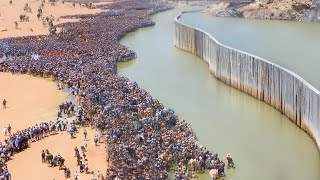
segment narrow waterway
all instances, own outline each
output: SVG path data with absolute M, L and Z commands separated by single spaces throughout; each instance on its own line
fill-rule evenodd
M 320 180 L 320 158 L 318 149 L 310 137 L 273 108 L 216 80 L 210 73 L 207 64 L 195 56 L 177 49 L 173 45 L 173 17 L 177 15 L 180 10 L 176 9 L 153 16 L 157 26 L 141 29 L 128 35 L 120 42 L 137 52 L 138 58 L 132 61 L 118 64 L 118 73 L 136 82 L 167 106 L 173 108 L 180 118 L 190 122 L 199 139 L 199 143 L 218 153 L 224 160 L 226 153 L 230 152 L 234 157 L 237 166 L 236 170 L 226 170 L 227 179 L 246 180 L 250 179 L 269 180 L 299 180 L 303 179 L 314 180 Z M 209 175 L 205 174 L 199 179 L 209 179 Z
M 273 62 L 294 72 L 306 80 L 311 84 L 318 89 L 320 89 L 320 53 L 319 49 L 320 35 L 320 23 L 295 22 L 291 21 L 261 20 L 233 18 L 216 18 L 205 14 L 201 12 L 195 13 L 186 13 L 179 19 L 183 22 L 189 25 L 195 26 L 212 34 L 219 41 L 224 44 L 232 47 L 241 50 L 254 54 Z

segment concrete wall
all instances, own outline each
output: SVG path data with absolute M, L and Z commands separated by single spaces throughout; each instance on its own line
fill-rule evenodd
M 298 75 L 278 65 L 257 56 L 226 46 L 218 42 L 212 35 L 197 28 L 185 24 L 179 21 L 179 19 L 183 13 L 175 18 L 174 27 L 174 45 L 178 48 L 196 55 L 208 63 L 210 70 L 215 77 L 222 82 L 258 99 L 265 102 L 278 110 L 290 119 L 298 126 L 309 134 L 315 141 L 320 150 L 320 113 L 319 109 L 320 101 L 320 92 Z

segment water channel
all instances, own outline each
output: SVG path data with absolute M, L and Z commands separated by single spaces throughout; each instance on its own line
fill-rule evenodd
M 186 120 L 191 124 L 199 139 L 199 144 L 204 146 L 217 153 L 224 159 L 226 154 L 230 152 L 233 156 L 238 167 L 234 170 L 226 170 L 226 179 L 246 180 L 250 179 L 269 180 L 293 180 L 297 179 L 320 180 L 320 154 L 315 144 L 310 137 L 273 108 L 216 80 L 210 73 L 208 66 L 205 62 L 195 56 L 177 49 L 173 45 L 173 18 L 183 9 L 176 9 L 155 15 L 151 18 L 156 22 L 156 26 L 142 29 L 129 34 L 121 40 L 122 44 L 137 52 L 138 58 L 132 61 L 118 64 L 118 73 L 136 82 L 153 96 L 161 101 L 167 107 L 173 108 L 180 118 Z M 200 176 L 200 179 L 210 179 L 207 173 Z
M 212 34 L 220 42 L 231 47 L 251 53 L 273 62 L 294 72 L 306 80 L 311 84 L 318 89 L 320 89 L 320 54 L 319 47 L 320 37 L 317 32 L 320 32 L 320 23 L 295 22 L 291 21 L 261 20 L 233 18 L 216 18 L 200 12 L 195 13 L 186 13 L 179 19 L 183 22 L 189 25 L 195 26 Z

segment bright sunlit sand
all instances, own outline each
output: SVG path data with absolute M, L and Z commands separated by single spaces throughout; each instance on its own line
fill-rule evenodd
M 12 0 L 12 4 L 10 6 L 10 0 L 0 0 L 0 38 L 36 35 L 49 34 L 48 26 L 44 26 L 41 20 L 38 20 L 37 16 L 38 12 L 38 8 L 41 6 L 42 0 Z M 43 14 L 44 18 L 51 15 L 55 18 L 54 25 L 60 24 L 61 23 L 78 21 L 78 19 L 60 19 L 58 22 L 56 18 L 67 15 L 86 14 L 93 14 L 101 12 L 102 10 L 98 8 L 92 9 L 85 7 L 81 7 L 77 2 L 74 8 L 73 5 L 74 4 L 66 2 L 64 3 L 60 0 L 53 6 L 47 1 L 44 3 Z M 20 22 L 19 16 L 22 14 L 29 16 L 29 22 Z M 23 10 L 27 2 L 28 6 L 32 9 L 32 13 L 28 13 Z M 18 22 L 18 27 L 16 30 L 14 23 L 15 21 Z M 101 4 L 105 4 L 108 2 L 100 3 Z
M 42 122 L 55 121 L 57 114 L 57 109 L 60 103 L 68 100 L 66 92 L 57 89 L 56 83 L 48 79 L 26 75 L 13 75 L 9 73 L 0 73 L 0 100 L 7 99 L 7 109 L 0 108 L 0 137 L 1 141 L 9 137 L 4 135 L 2 129 L 10 124 L 13 132 L 31 127 Z M 57 134 L 30 144 L 30 147 L 22 152 L 14 155 L 12 160 L 8 161 L 8 167 L 12 175 L 12 179 L 64 179 L 63 169 L 59 171 L 59 167 L 49 167 L 46 163 L 42 163 L 41 158 L 41 151 L 47 149 L 54 155 L 60 154 L 65 160 L 66 167 L 70 168 L 71 176 L 75 171 L 79 171 L 79 166 L 77 166 L 77 162 L 74 151 L 76 146 L 80 149 L 84 142 L 83 127 L 73 140 L 65 130 Z M 89 165 L 89 171 L 99 172 L 104 175 L 107 167 L 105 143 L 99 143 L 99 146 L 95 146 L 93 139 L 97 132 L 89 127 L 85 129 L 88 133 L 87 162 Z M 78 179 L 90 179 L 90 174 L 81 173 Z M 73 117 L 68 120 L 71 121 Z

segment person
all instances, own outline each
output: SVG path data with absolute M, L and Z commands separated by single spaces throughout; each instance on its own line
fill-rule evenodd
M 4 179 L 8 180 L 11 180 L 11 174 L 7 168 L 6 167 L 4 174 L 6 178 Z
M 42 163 L 45 163 L 45 152 L 46 151 L 42 150 L 41 159 L 42 157 Z
M 66 171 L 67 177 L 65 178 L 70 178 L 70 169 L 68 167 Z
M 77 157 L 77 156 L 79 153 L 79 151 L 77 147 L 76 146 L 74 150 L 75 152 L 75 156 L 73 157 Z
M 228 153 L 226 157 L 226 158 L 228 162 L 228 167 L 230 167 L 234 168 L 235 166 L 235 165 L 233 161 L 232 157 L 230 153 Z
M 11 135 L 11 131 L 12 129 L 10 125 L 10 123 L 7 128 L 9 135 Z
M 87 131 L 85 129 L 83 133 L 85 138 L 86 140 L 87 138 Z
M 97 171 L 97 176 L 98 180 L 100 179 L 100 171 Z
M 3 99 L 3 109 L 6 109 L 7 108 L 6 104 L 7 106 L 7 103 L 6 99 Z
M 69 168 L 65 167 L 64 170 L 65 179 L 66 178 L 68 178 L 67 169 Z
M 89 172 L 89 167 L 87 162 L 85 165 L 85 173 L 88 174 Z
M 62 116 L 62 112 L 60 108 L 57 110 L 57 116 L 60 117 Z
M 95 180 L 95 175 L 93 170 L 91 173 L 91 180 Z
M 86 147 L 87 147 L 87 142 L 86 138 L 83 142 L 83 146 Z
M 78 180 L 78 176 L 79 176 L 77 172 L 77 170 L 74 174 L 74 180 Z
M 80 154 L 78 154 L 77 157 L 77 164 L 78 166 L 81 165 Z
M 94 138 L 94 141 L 96 147 L 98 142 L 98 137 L 97 134 Z
M 7 129 L 7 127 L 5 127 L 4 126 L 3 131 L 5 135 L 6 136 L 8 132 Z
M 82 173 L 84 169 L 84 165 L 81 161 L 80 163 L 80 167 L 79 165 L 80 173 Z
M 99 132 L 97 133 L 98 141 L 100 144 L 101 134 Z

